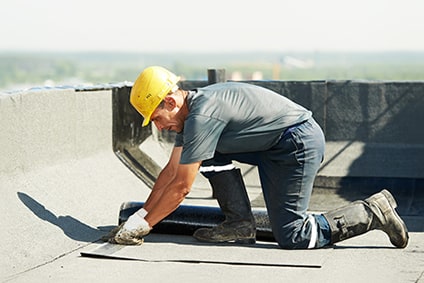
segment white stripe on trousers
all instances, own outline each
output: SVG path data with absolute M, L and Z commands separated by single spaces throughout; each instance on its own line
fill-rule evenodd
M 227 164 L 229 165 L 219 166 L 207 166 L 205 167 L 201 166 L 199 170 L 201 172 L 217 172 L 228 171 L 233 169 L 236 167 L 232 164 Z
M 311 228 L 311 234 L 310 243 L 309 241 L 308 249 L 316 248 L 315 247 L 317 241 L 318 233 L 316 221 L 315 217 L 313 215 L 309 215 L 308 217 L 308 221 L 310 222 L 312 227 Z

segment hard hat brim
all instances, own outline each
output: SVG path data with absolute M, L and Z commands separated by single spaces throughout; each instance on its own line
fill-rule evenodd
M 147 126 L 150 122 L 150 116 L 148 117 L 144 117 L 143 124 L 142 122 L 142 127 L 143 127 Z

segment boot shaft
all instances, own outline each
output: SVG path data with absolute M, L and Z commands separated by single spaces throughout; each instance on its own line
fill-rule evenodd
M 363 201 L 356 201 L 350 204 L 332 211 L 322 214 L 327 220 L 329 224 L 331 232 L 331 243 L 339 242 L 355 236 L 363 234 L 370 230 L 372 225 L 373 219 L 373 214 L 369 209 L 367 204 Z
M 241 173 L 240 169 L 233 169 L 226 171 L 220 172 L 209 179 L 214 195 L 216 198 L 223 213 L 226 217 L 226 222 L 236 222 L 243 221 L 254 222 L 254 218 L 251 209 L 250 201 L 247 192 Z

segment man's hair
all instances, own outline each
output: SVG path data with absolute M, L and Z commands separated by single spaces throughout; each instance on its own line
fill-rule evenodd
M 162 109 L 165 107 L 165 100 L 163 99 L 157 107 L 157 108 L 161 107 L 159 108 Z
M 156 107 L 159 108 L 159 106 L 162 110 L 165 106 L 165 99 L 162 99 L 162 100 L 158 106 Z M 170 95 L 177 92 L 179 89 L 179 88 L 177 85 L 172 91 L 167 94 L 168 95 Z

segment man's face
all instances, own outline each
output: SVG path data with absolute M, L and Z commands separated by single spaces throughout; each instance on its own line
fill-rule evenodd
M 180 132 L 183 130 L 184 121 L 180 121 L 177 117 L 178 111 L 181 109 L 172 105 L 166 101 L 164 107 L 160 107 L 156 108 L 152 115 L 150 120 L 155 124 L 159 131 L 162 131 L 163 129 L 171 131 Z

